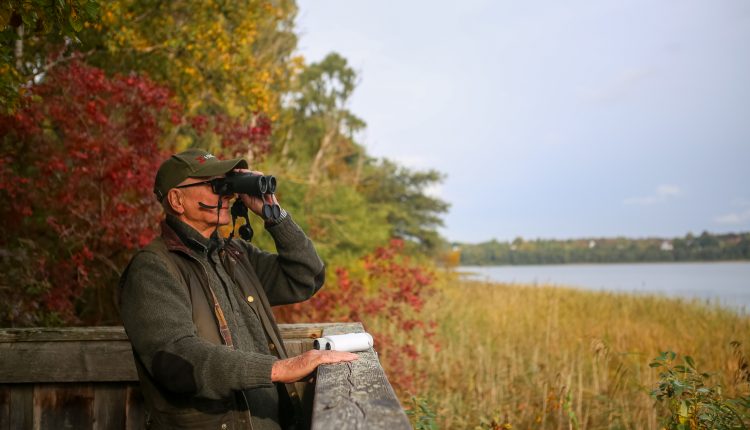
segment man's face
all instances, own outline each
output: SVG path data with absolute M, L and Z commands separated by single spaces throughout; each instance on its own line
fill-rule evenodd
M 178 188 L 178 192 L 182 193 L 184 213 L 182 215 L 187 223 L 200 231 L 217 226 L 217 208 L 210 209 L 201 207 L 199 203 L 211 206 L 218 206 L 219 196 L 213 192 L 210 182 L 203 184 L 185 188 Z M 227 225 L 230 221 L 230 201 L 235 196 L 231 195 L 222 196 L 222 207 L 219 213 L 218 220 L 218 225 Z M 177 186 L 183 186 L 206 181 L 217 178 L 221 178 L 224 176 L 215 176 L 217 177 L 195 178 L 188 178 Z

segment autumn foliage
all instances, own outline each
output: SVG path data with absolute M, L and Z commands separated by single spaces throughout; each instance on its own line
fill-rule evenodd
M 144 245 L 154 237 L 158 212 L 152 196 L 153 174 L 166 153 L 157 145 L 167 124 L 183 121 L 169 91 L 144 77 L 136 75 L 108 77 L 99 69 L 75 62 L 68 66 L 55 69 L 22 100 L 21 108 L 11 115 L 0 117 L 0 134 L 3 150 L 0 160 L 0 194 L 4 203 L 0 209 L 3 222 L 0 226 L 3 272 L 18 283 L 10 293 L 11 300 L 2 304 L 2 317 L 12 324 L 42 323 L 51 318 L 68 324 L 79 320 L 75 307 L 87 287 L 111 284 L 124 263 L 128 250 Z
M 424 316 L 422 311 L 425 301 L 434 290 L 432 285 L 434 278 L 430 272 L 404 255 L 404 241 L 393 238 L 387 246 L 378 248 L 360 260 L 356 266 L 351 268 L 339 267 L 335 269 L 335 278 L 326 282 L 326 287 L 307 302 L 275 309 L 277 318 L 285 322 L 340 322 L 361 321 L 374 337 L 377 351 L 391 383 L 399 393 L 414 392 L 421 379 L 425 377 L 423 370 L 416 365 L 420 352 L 407 340 L 415 338 L 434 339 L 435 322 Z M 433 349 L 438 350 L 437 342 L 430 342 Z

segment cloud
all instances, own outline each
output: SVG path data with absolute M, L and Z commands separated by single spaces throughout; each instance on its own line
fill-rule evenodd
M 734 212 L 718 216 L 714 218 L 714 221 L 719 224 L 738 225 L 750 222 L 750 209 L 740 212 Z
M 680 187 L 674 185 L 662 184 L 657 187 L 653 194 L 645 196 L 633 197 L 627 198 L 622 202 L 627 205 L 650 205 L 663 202 L 681 195 L 682 191 Z

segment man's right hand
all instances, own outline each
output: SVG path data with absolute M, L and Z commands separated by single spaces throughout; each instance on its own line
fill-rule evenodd
M 290 383 L 298 381 L 309 375 L 321 364 L 331 364 L 356 360 L 358 355 L 348 352 L 321 350 L 310 350 L 298 356 L 277 361 L 273 364 L 271 378 L 273 382 Z

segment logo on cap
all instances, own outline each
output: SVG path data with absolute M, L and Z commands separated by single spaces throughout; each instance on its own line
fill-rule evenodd
M 209 153 L 206 154 L 201 156 L 196 157 L 196 159 L 200 164 L 204 164 L 208 159 L 215 158 L 215 156 Z

